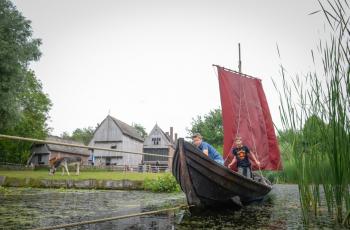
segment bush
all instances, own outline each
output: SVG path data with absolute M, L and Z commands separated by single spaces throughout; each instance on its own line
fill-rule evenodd
M 170 174 L 165 174 L 161 176 L 160 177 L 159 175 L 157 179 L 150 179 L 146 178 L 144 182 L 144 188 L 145 190 L 149 190 L 153 192 L 168 192 L 168 193 L 172 192 L 176 192 L 180 191 L 180 188 L 175 178 Z

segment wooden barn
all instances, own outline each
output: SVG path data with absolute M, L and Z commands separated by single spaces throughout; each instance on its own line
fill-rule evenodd
M 48 161 L 53 157 L 66 157 L 77 156 L 81 157 L 84 165 L 88 164 L 88 159 L 90 154 L 88 149 L 60 145 L 48 144 L 37 143 L 32 145 L 31 152 L 31 156 L 28 160 L 27 164 L 36 166 L 41 165 L 48 165 Z M 80 145 L 85 145 L 82 143 L 63 139 L 59 137 L 54 136 L 50 136 L 45 140 L 50 141 L 64 143 Z
M 145 139 L 143 148 L 143 152 L 148 153 L 161 154 L 159 155 L 172 156 L 174 153 L 175 147 L 175 143 L 177 138 L 177 134 L 173 135 L 173 127 L 170 127 L 170 135 L 167 131 L 166 133 L 156 124 L 152 130 L 149 134 Z M 155 156 L 144 155 L 143 162 L 144 164 L 153 166 L 157 164 L 164 167 L 165 166 L 171 168 L 172 161 L 171 160 L 172 158 L 161 157 Z
M 90 141 L 89 146 L 114 149 L 117 150 L 135 152 L 142 152 L 143 144 L 144 140 L 140 135 L 135 128 L 109 115 L 101 122 L 101 123 L 97 128 L 94 133 L 92 140 Z M 94 165 L 99 166 L 119 165 L 132 166 L 136 166 L 142 163 L 142 155 L 131 154 L 127 153 L 109 151 L 95 150 L 92 152 Z

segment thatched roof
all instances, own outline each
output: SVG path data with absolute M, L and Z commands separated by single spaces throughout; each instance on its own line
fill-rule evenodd
M 121 130 L 123 134 L 140 141 L 143 142 L 144 140 L 138 132 L 135 127 L 129 125 L 109 115 L 108 115 L 115 123 L 120 129 Z
M 62 152 L 69 153 L 85 155 L 90 155 L 88 149 L 75 147 L 59 145 L 51 144 L 46 144 L 49 150 L 52 151 Z M 62 143 L 72 144 L 79 145 L 84 145 L 83 143 L 69 140 L 66 140 L 56 136 L 50 136 L 45 140 L 50 141 L 52 141 Z

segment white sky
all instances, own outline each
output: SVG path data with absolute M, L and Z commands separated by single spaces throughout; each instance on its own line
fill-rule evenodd
M 33 68 L 53 103 L 50 125 L 53 129 L 53 134 L 59 135 L 64 131 L 72 132 L 76 128 L 94 126 L 105 118 L 110 110 L 111 115 L 129 124 L 135 122 L 144 125 L 148 133 L 157 122 L 165 132 L 171 125 L 180 136 L 187 136 L 186 127 L 190 126 L 192 118 L 207 113 L 211 110 L 220 106 L 218 82 L 212 64 L 217 64 L 237 70 L 238 58 L 237 43 L 241 43 L 243 72 L 263 79 L 263 84 L 274 122 L 279 126 L 278 97 L 271 79 L 280 80 L 279 65 L 281 61 L 290 75 L 301 74 L 313 69 L 312 59 L 310 52 L 324 35 L 323 30 L 324 20 L 322 14 L 307 15 L 320 8 L 316 0 L 300 0 L 292 1 L 282 0 L 206 1 L 130 0 L 126 1 L 106 0 L 14 0 L 15 4 L 25 17 L 32 21 L 34 37 L 43 39 L 41 49 L 43 55 L 39 62 L 32 64 Z M 282 57 L 282 61 L 278 57 L 276 46 L 278 44 Z

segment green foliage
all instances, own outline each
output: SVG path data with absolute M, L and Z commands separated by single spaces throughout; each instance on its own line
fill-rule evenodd
M 283 160 L 283 170 L 281 171 L 264 171 L 262 172 L 265 177 L 271 182 L 275 184 L 285 184 L 283 183 L 290 184 L 294 184 L 298 182 L 297 171 L 298 170 L 294 162 L 292 161 Z
M 25 79 L 29 73 L 28 66 L 31 61 L 39 60 L 40 55 L 39 46 L 41 42 L 39 39 L 32 39 L 32 30 L 30 26 L 30 21 L 26 20 L 11 2 L 7 0 L 0 0 L 0 83 L 0 130 L 6 129 L 17 123 L 20 119 L 21 111 L 21 97 L 26 90 Z
M 350 54 L 349 50 L 350 44 L 350 5 L 341 1 L 328 1 L 326 5 L 320 3 L 321 11 L 325 15 L 331 34 L 330 40 L 321 43 L 319 47 L 321 63 L 323 64 L 323 73 L 316 72 L 307 74 L 303 79 L 299 77 L 286 79 L 284 68 L 281 66 L 283 85 L 280 92 L 280 111 L 283 127 L 289 132 L 284 136 L 291 151 L 292 161 L 296 169 L 295 174 L 299 188 L 300 198 L 304 218 L 307 222 L 310 213 L 318 215 L 322 200 L 319 192 L 323 189 L 329 213 L 339 223 L 346 225 L 350 217 L 345 213 L 350 213 L 350 192 L 349 188 L 350 180 L 350 114 L 348 109 L 350 105 Z
M 19 95 L 21 113 L 18 121 L 9 128 L 0 130 L 1 133 L 5 133 L 9 135 L 22 136 L 43 139 L 47 136 L 49 129 L 46 122 L 49 118 L 48 114 L 51 107 L 51 102 L 47 95 L 42 92 L 42 86 L 40 81 L 36 78 L 32 72 L 28 72 L 23 83 L 27 89 Z M 31 155 L 30 150 L 32 143 L 21 141 L 4 141 L 6 140 L 0 142 L 0 153 L 1 151 L 0 160 L 2 161 L 16 163 L 26 163 L 28 158 Z
M 41 83 L 29 68 L 30 62 L 39 60 L 41 54 L 39 50 L 40 40 L 32 38 L 32 30 L 30 25 L 30 21 L 26 20 L 11 2 L 7 0 L 0 0 L 0 133 L 4 134 L 31 137 L 41 139 L 45 137 L 49 131 L 46 122 L 48 118 L 48 113 L 51 107 L 51 103 L 47 95 L 43 93 Z M 31 143 L 18 142 L 12 141 L 0 141 L 0 161 L 16 163 L 25 163 L 30 154 L 30 149 Z
M 207 115 L 204 115 L 204 117 L 199 116 L 198 115 L 196 119 L 192 119 L 192 127 L 189 129 L 187 129 L 188 134 L 192 136 L 195 133 L 200 133 L 203 137 L 203 139 L 217 148 L 222 146 L 223 144 L 223 130 L 222 117 L 222 113 L 221 109 L 215 109 L 210 111 Z
M 223 145 L 217 146 L 214 145 L 214 147 L 218 152 L 222 157 L 223 155 Z
M 4 196 L 9 195 L 20 195 L 22 191 L 20 190 L 16 190 L 10 189 L 6 187 L 0 186 L 0 194 L 2 195 L 6 195 Z
M 95 128 L 94 130 L 94 128 L 89 126 L 90 127 L 84 128 L 78 128 L 73 131 L 72 135 L 68 135 L 70 134 L 67 132 L 62 133 L 61 136 L 64 139 L 71 140 L 83 143 L 86 145 L 88 145 L 93 136 Z
M 135 128 L 142 138 L 148 137 L 146 136 L 148 135 L 145 129 L 142 125 L 137 123 L 133 123 L 133 127 Z
M 146 178 L 144 182 L 144 188 L 145 190 L 149 190 L 153 192 L 168 192 L 168 193 L 172 192 L 176 192 L 180 191 L 180 188 L 175 178 L 170 174 L 165 174 L 161 176 L 160 177 L 159 175 L 157 179 L 150 179 Z

